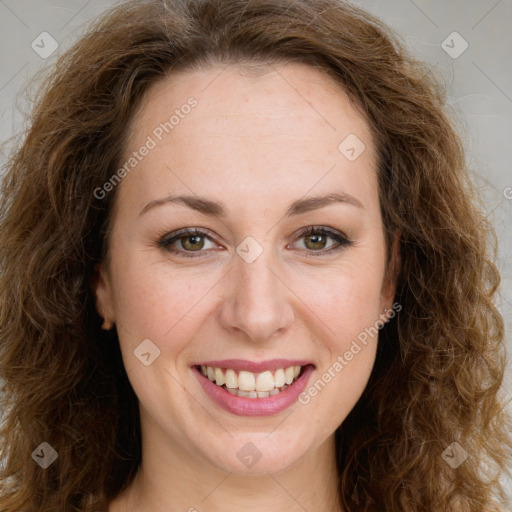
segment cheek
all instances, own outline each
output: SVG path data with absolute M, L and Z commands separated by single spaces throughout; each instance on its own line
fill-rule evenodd
M 313 406 L 311 415 L 324 419 L 326 433 L 332 432 L 345 420 L 360 398 L 366 386 L 374 365 L 376 349 L 376 339 L 365 346 L 360 343 L 350 346 L 333 360 L 329 366 L 318 372 L 316 379 L 312 380 L 299 399 L 306 407 Z
M 182 272 L 172 269 L 163 261 L 146 262 L 145 251 L 132 251 L 132 257 L 127 250 L 127 256 L 117 262 L 117 267 L 113 268 L 114 304 L 116 323 L 123 352 L 131 351 L 145 339 L 150 339 L 164 352 L 178 354 L 187 344 L 187 340 L 192 339 L 205 314 L 205 309 L 208 305 L 208 292 L 220 278 L 215 272 Z
M 303 285 L 307 283 L 307 293 L 301 292 L 310 308 L 324 324 L 326 334 L 334 340 L 330 343 L 337 351 L 343 350 L 346 345 L 368 327 L 373 326 L 383 312 L 381 308 L 381 288 L 383 276 L 382 263 L 378 258 L 371 258 L 358 255 L 326 273 L 302 279 Z M 298 281 L 295 286 L 299 286 Z
M 334 328 L 335 334 L 329 333 L 318 344 L 318 353 L 323 353 L 313 379 L 309 383 L 299 397 L 299 403 L 309 409 L 309 416 L 316 418 L 323 433 L 327 436 L 342 423 L 359 400 L 366 386 L 374 365 L 378 340 L 378 330 L 376 326 L 376 315 L 369 314 L 368 301 L 355 301 L 339 309 L 337 318 L 334 313 L 327 319 Z
M 357 258 L 351 258 L 323 278 L 310 281 L 308 307 L 321 319 L 323 327 L 321 333 L 317 333 L 317 347 L 323 356 L 315 377 L 303 393 L 299 402 L 313 410 L 312 415 L 324 419 L 326 432 L 337 427 L 345 419 L 364 391 L 375 361 L 381 311 L 381 285 L 383 277 L 383 266 L 380 257 L 372 257 L 370 250 L 369 255 L 359 254 Z M 381 254 L 377 249 L 374 254 Z

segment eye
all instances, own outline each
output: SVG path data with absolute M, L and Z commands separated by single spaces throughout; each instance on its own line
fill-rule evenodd
M 211 249 L 223 249 L 214 242 L 208 232 L 198 228 L 188 228 L 167 234 L 160 238 L 157 245 L 172 253 L 185 257 L 197 257 L 203 255 Z M 331 253 L 353 244 L 344 234 L 325 227 L 312 226 L 302 230 L 298 235 L 298 240 L 302 242 L 302 247 L 297 247 L 302 251 L 306 251 L 306 256 L 319 256 Z
M 158 246 L 163 248 L 175 254 L 186 257 L 195 257 L 200 255 L 210 249 L 218 248 L 219 246 L 215 244 L 209 235 L 205 231 L 195 228 L 191 229 L 185 229 L 163 236 L 158 242 Z
M 299 239 L 302 243 L 302 248 L 299 243 L 299 249 L 308 251 L 310 255 L 318 256 L 333 252 L 348 246 L 352 245 L 352 242 L 343 234 L 327 228 L 319 226 L 311 226 L 301 231 L 298 235 Z M 330 239 L 332 243 L 328 243 Z

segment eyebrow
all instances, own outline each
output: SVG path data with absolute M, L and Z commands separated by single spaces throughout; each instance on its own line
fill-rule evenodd
M 171 195 L 164 198 L 153 200 L 148 203 L 141 211 L 139 216 L 156 207 L 167 204 L 179 204 L 184 205 L 203 214 L 220 218 L 226 216 L 226 209 L 222 202 L 215 201 L 202 197 L 191 195 Z M 324 196 L 319 196 L 296 200 L 290 205 L 285 214 L 285 217 L 290 217 L 305 213 L 328 206 L 335 203 L 342 203 L 347 204 L 364 209 L 363 205 L 358 199 L 351 195 L 346 193 L 332 193 Z

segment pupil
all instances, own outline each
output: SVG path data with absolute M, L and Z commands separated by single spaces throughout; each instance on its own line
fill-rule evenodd
M 195 250 L 200 249 L 204 246 L 204 241 L 202 240 L 202 236 L 198 235 L 190 235 L 192 236 L 188 236 L 183 239 L 182 244 L 184 248 L 190 250 Z
M 307 246 L 309 241 L 310 242 L 311 242 L 313 247 L 311 248 L 320 249 L 321 249 L 325 247 L 326 242 L 325 235 L 311 235 L 307 237 L 306 238 L 307 242 L 306 243 Z

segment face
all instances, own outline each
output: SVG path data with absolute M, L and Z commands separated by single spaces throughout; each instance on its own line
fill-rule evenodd
M 98 310 L 116 325 L 127 375 L 139 399 L 144 451 L 150 446 L 194 464 L 238 473 L 277 472 L 295 465 L 333 440 L 333 433 L 350 412 L 365 388 L 375 359 L 377 336 L 363 336 L 393 304 L 394 284 L 387 276 L 386 248 L 378 197 L 375 150 L 368 125 L 339 86 L 314 68 L 290 63 L 257 76 L 243 72 L 236 66 L 189 71 L 161 81 L 150 89 L 130 128 L 125 158 L 130 170 L 118 186 L 108 262 L 101 263 L 96 292 Z M 248 461 L 254 456 L 262 458 L 254 465 Z

